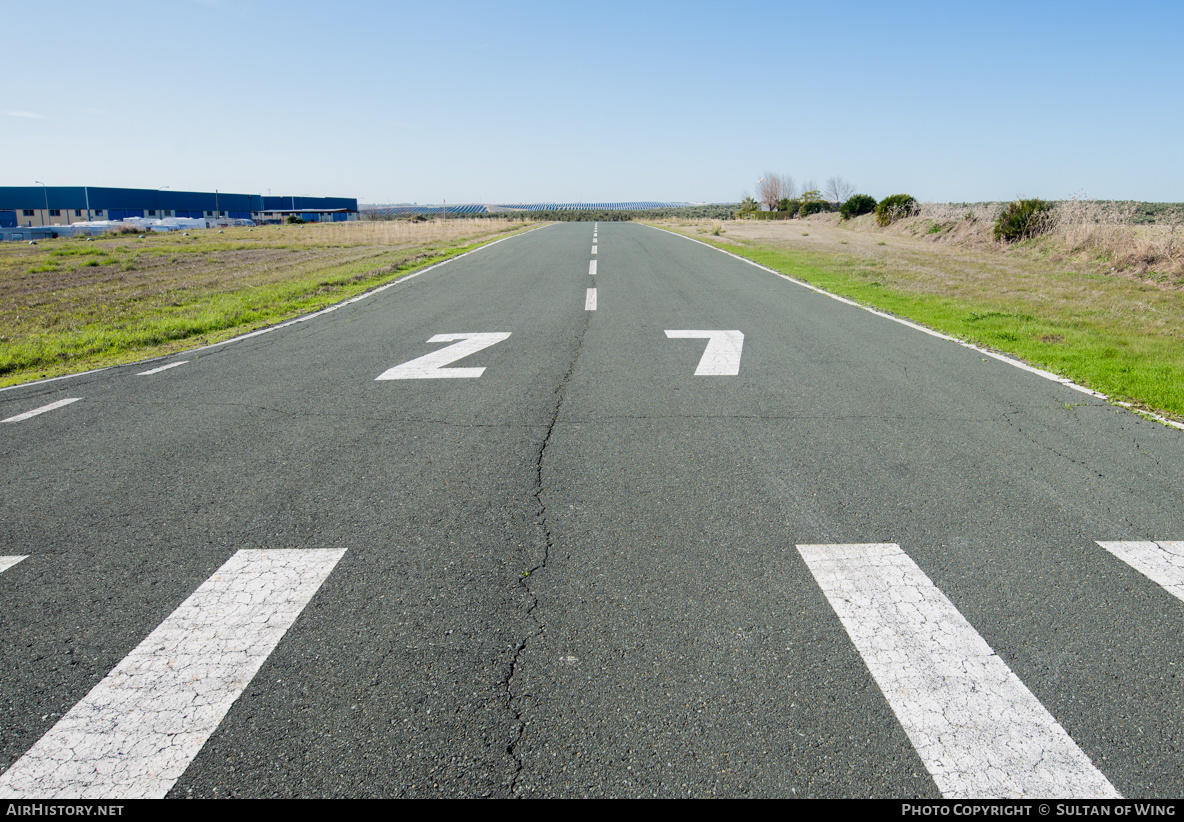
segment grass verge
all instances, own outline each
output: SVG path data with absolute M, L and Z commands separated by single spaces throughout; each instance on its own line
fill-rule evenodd
M 771 224 L 755 229 L 729 222 L 722 230 L 714 223 L 707 227 L 663 226 L 834 293 L 1060 374 L 1122 402 L 1184 421 L 1184 289 L 1153 282 L 1142 282 L 1040 260 L 1005 258 L 993 253 L 936 246 L 921 240 L 880 235 L 861 235 L 833 226 L 800 223 L 787 229 Z M 808 225 L 810 235 L 801 234 L 802 225 Z
M 286 227 L 282 230 L 246 229 L 137 237 L 109 237 L 90 242 L 73 239 L 47 240 L 34 247 L 12 243 L 0 249 L 0 387 L 160 356 L 216 342 L 310 313 L 524 229 L 524 224 L 471 223 L 466 227 L 429 227 L 393 232 L 388 226 Z

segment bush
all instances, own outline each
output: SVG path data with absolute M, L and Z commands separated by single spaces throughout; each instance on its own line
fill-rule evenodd
M 823 199 L 819 191 L 815 190 L 809 190 L 804 192 L 796 199 L 788 201 L 790 207 L 797 217 L 807 217 L 815 213 L 830 211 L 831 207 L 829 203 Z
M 790 214 L 795 216 L 797 215 L 802 204 L 800 199 L 783 198 L 778 205 L 778 211 Z
M 816 200 L 810 200 L 802 203 L 797 216 L 804 218 L 816 213 L 827 212 L 831 210 L 830 204 L 824 201 Z
M 840 206 L 840 214 L 843 220 L 846 220 L 866 214 L 874 212 L 877 206 L 877 202 L 874 197 L 864 194 L 855 194 Z
M 915 215 L 918 210 L 918 202 L 909 194 L 897 194 L 884 198 L 875 208 L 877 223 L 881 226 L 887 226 L 901 218 Z
M 1045 232 L 1050 226 L 1050 220 L 1053 203 L 1039 199 L 1017 200 L 1009 204 L 996 221 L 993 235 L 997 241 L 1001 240 L 1012 242 L 1033 237 Z
M 297 224 L 301 225 L 305 224 L 305 220 L 295 215 L 289 215 L 285 221 L 289 224 Z

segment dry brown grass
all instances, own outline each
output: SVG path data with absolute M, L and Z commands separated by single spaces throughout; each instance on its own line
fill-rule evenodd
M 1069 212 L 1049 236 L 1009 246 L 993 242 L 991 212 L 985 208 L 971 216 L 931 209 L 884 230 L 876 227 L 871 215 L 840 224 L 837 215 L 818 215 L 805 220 L 720 222 L 704 220 L 694 225 L 670 225 L 674 230 L 704 239 L 820 287 L 1037 364 L 1115 397 L 1184 419 L 1184 292 L 1179 275 L 1166 274 L 1160 266 L 1139 274 L 1140 263 L 1167 258 L 1171 227 L 1122 225 L 1110 210 Z M 1122 253 L 1132 266 L 1121 271 L 1110 260 Z
M 1172 281 L 1114 275 L 1109 266 L 1085 256 L 1040 253 L 1040 247 L 1017 248 L 995 243 L 990 233 L 993 223 L 988 214 L 975 220 L 961 219 L 957 225 L 966 235 L 942 240 L 940 235 L 926 233 L 926 217 L 907 218 L 913 227 L 894 225 L 886 229 L 877 227 L 872 214 L 842 223 L 835 214 L 816 215 L 804 220 L 778 221 L 741 220 L 726 222 L 706 220 L 669 226 L 695 236 L 748 248 L 771 247 L 805 255 L 802 259 L 838 267 L 902 292 L 952 298 L 988 305 L 1003 301 L 1012 311 L 1024 306 L 1042 306 L 1055 311 L 1096 313 L 1151 334 L 1176 335 L 1184 325 L 1184 289 Z M 985 222 L 987 240 L 982 240 Z
M 1085 270 L 1131 276 L 1174 287 L 1184 283 L 1184 212 L 1163 214 L 1157 224 L 1139 224 L 1135 223 L 1136 207 L 1135 203 L 1103 202 L 1075 198 L 1057 203 L 1049 216 L 1047 231 L 1033 240 L 1012 244 L 995 241 L 993 232 L 995 222 L 1005 203 L 956 204 L 942 203 L 922 203 L 916 216 L 898 221 L 884 230 L 865 217 L 850 222 L 852 230 L 923 237 L 933 242 L 1072 264 Z
M 471 243 L 524 226 L 521 221 L 494 219 L 415 222 L 347 223 L 293 225 L 139 235 L 111 234 L 94 239 L 62 238 L 31 244 L 0 243 L 0 384 L 156 355 L 211 342 L 320 308 L 463 249 Z
M 416 222 L 410 220 L 362 221 L 284 226 L 285 242 L 313 246 L 351 245 L 414 246 L 494 234 L 522 225 L 522 221 L 499 218 L 484 219 L 453 219 Z M 274 232 L 275 227 L 261 227 L 255 231 Z

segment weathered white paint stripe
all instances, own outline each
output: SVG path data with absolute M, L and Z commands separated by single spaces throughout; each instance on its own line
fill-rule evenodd
M 592 259 L 589 263 L 589 275 L 594 276 L 597 274 L 597 261 Z
M 162 798 L 196 755 L 339 560 L 345 550 L 276 550 L 240 550 L 198 589 L 0 778 L 0 798 Z
M 1123 541 L 1105 542 L 1099 541 L 1099 545 L 1130 566 L 1161 586 L 1172 595 L 1184 602 L 1184 542 L 1178 541 L 1145 542 L 1141 541 Z
M 29 555 L 23 555 L 21 556 L 0 556 L 0 573 L 2 573 L 15 565 L 27 557 Z
M 591 254 L 596 256 L 597 252 L 597 245 L 593 244 L 591 248 Z
M 497 244 L 548 227 L 542 226 L 490 242 L 472 250 L 432 265 L 413 273 L 402 276 L 391 282 L 316 312 L 230 339 L 199 348 L 192 349 L 189 353 L 201 351 L 237 342 L 314 319 L 370 297 L 448 264 L 489 248 Z
M 915 563 L 895 544 L 801 545 L 797 547 L 943 795 L 948 798 L 1012 798 L 1016 797 L 1117 798 L 1121 796 L 1052 716 Z
M 738 330 L 665 330 L 667 338 L 708 338 L 707 345 L 695 371 L 695 375 L 738 375 L 740 366 L 744 338 L 744 334 Z
M 137 374 L 143 376 L 147 375 L 151 375 L 176 367 L 187 363 L 189 361 L 178 361 L 139 373 Z
M 1155 420 L 1166 425 L 1179 429 L 1184 430 L 1184 423 L 1180 423 L 1166 418 L 1158 414 L 1138 408 L 1132 403 L 1121 401 L 1112 401 L 1113 403 Z M 1082 389 L 1089 393 L 1089 389 Z M 1078 387 L 1071 384 L 1070 387 Z
M 202 351 L 238 342 L 307 321 L 368 298 L 387 289 L 434 270 L 442 266 L 486 249 L 507 240 L 547 228 L 548 224 L 489 242 L 472 250 L 432 265 L 419 271 L 402 276 L 391 282 L 339 303 L 313 313 L 212 344 L 191 349 L 187 353 Z M 0 389 L 0 393 L 50 382 L 84 376 L 101 372 L 117 366 L 109 366 L 88 371 L 35 381 Z
M 597 288 L 588 288 L 586 292 L 586 298 L 585 309 L 588 310 L 593 311 L 597 309 Z
M 1048 371 L 1036 368 L 1018 360 L 959 339 L 829 292 L 728 251 L 716 247 L 697 239 L 653 226 L 647 226 L 698 244 L 741 261 L 824 296 L 940 339 L 950 341 L 1007 364 L 1099 399 L 1110 401 L 1109 396 L 1078 384 L 1067 378 Z M 1148 415 L 1167 425 L 1184 430 L 1184 424 L 1173 421 L 1156 414 L 1148 413 Z
M 66 398 L 5 419 L 0 421 L 4 423 L 22 421 L 67 405 L 77 401 L 82 398 Z

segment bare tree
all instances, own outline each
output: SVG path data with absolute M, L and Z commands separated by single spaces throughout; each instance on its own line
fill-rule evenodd
M 835 176 L 827 179 L 824 195 L 837 209 L 853 195 L 855 186 L 840 176 Z
M 795 195 L 795 185 L 792 177 L 788 175 L 780 175 L 767 171 L 763 178 L 758 183 L 758 200 L 771 211 L 776 210 L 781 200 L 788 198 L 792 199 Z
M 798 196 L 798 193 L 795 182 L 792 176 L 788 175 L 782 175 L 782 182 L 784 189 L 783 198 L 794 199 Z

